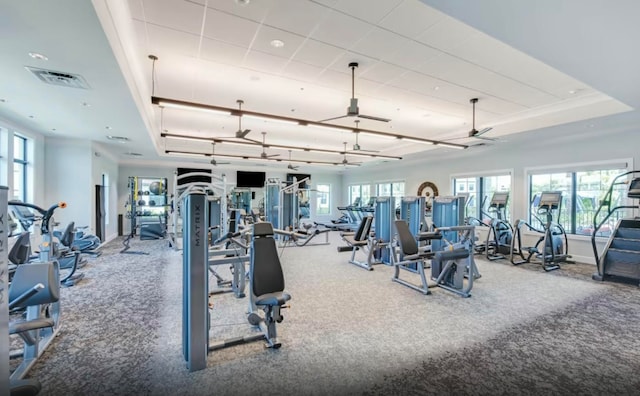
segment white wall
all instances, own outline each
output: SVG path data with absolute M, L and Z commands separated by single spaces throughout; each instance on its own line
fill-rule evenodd
M 471 148 L 463 151 L 441 149 L 423 154 L 422 158 L 385 164 L 376 168 L 351 169 L 344 177 L 343 192 L 352 184 L 375 182 L 385 180 L 405 181 L 405 195 L 416 195 L 418 187 L 423 181 L 430 181 L 436 184 L 441 195 L 451 195 L 451 177 L 463 175 L 480 175 L 494 172 L 498 170 L 509 170 L 512 175 L 512 187 L 510 197 L 512 211 L 511 219 L 528 218 L 529 209 L 527 168 L 560 166 L 570 164 L 612 161 L 619 162 L 625 159 L 631 159 L 630 168 L 640 163 L 640 151 L 636 150 L 640 143 L 640 135 L 636 129 L 623 131 L 588 131 L 578 136 L 565 137 L 559 132 L 562 128 L 550 128 L 540 131 L 533 132 L 527 137 L 522 137 L 522 144 L 514 144 L 515 136 L 501 148 L 501 143 L 496 141 L 490 149 Z M 589 238 L 582 236 L 569 236 L 569 253 L 582 262 L 594 262 Z M 533 244 L 538 235 L 531 234 L 523 243 Z M 342 203 L 347 199 L 346 194 Z
M 94 231 L 96 227 L 95 216 L 96 207 L 95 202 L 95 185 L 102 185 L 102 175 L 107 173 L 109 182 L 106 187 L 105 204 L 107 207 L 107 223 L 105 227 L 105 241 L 108 241 L 117 236 L 118 193 L 119 168 L 117 158 L 112 155 L 107 147 L 94 142 L 92 146 L 93 153 L 92 158 L 92 171 L 91 175 L 92 185 L 92 204 L 91 208 L 92 218 L 91 226 Z
M 63 201 L 67 203 L 67 208 L 56 212 L 55 220 L 63 227 L 72 220 L 78 226 L 92 226 L 92 220 L 93 190 L 91 177 L 92 157 L 92 150 L 91 141 L 84 140 L 55 138 L 47 137 L 44 151 L 45 163 L 44 179 L 36 180 L 36 184 L 43 183 L 45 191 L 44 199 L 46 208 L 54 203 Z

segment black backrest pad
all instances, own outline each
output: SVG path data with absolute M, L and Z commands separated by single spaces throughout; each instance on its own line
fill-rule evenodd
M 257 223 L 253 225 L 253 235 L 259 237 L 268 236 L 272 236 L 274 233 L 272 224 L 269 222 L 260 222 L 262 223 Z
M 395 225 L 398 233 L 399 241 L 404 255 L 413 255 L 418 253 L 419 249 L 416 241 L 414 237 L 411 233 L 408 226 L 407 222 L 403 220 L 396 220 Z
M 66 227 L 62 234 L 60 238 L 60 243 L 65 246 L 69 247 L 73 244 L 75 235 L 74 230 L 75 226 L 75 222 L 70 222 Z
M 18 266 L 9 289 L 9 301 L 13 300 L 32 288 L 38 283 L 42 283 L 45 287 L 33 296 L 25 301 L 21 306 L 26 306 L 51 303 L 59 301 L 60 292 L 59 271 L 56 261 L 46 263 L 31 263 Z
M 284 277 L 281 266 L 276 245 L 274 239 L 269 237 L 253 238 L 252 247 L 251 273 L 250 277 L 254 295 L 259 296 L 270 293 L 280 292 L 284 291 Z
M 31 254 L 30 236 L 30 232 L 22 232 L 16 239 L 15 243 L 12 247 L 8 254 L 8 258 L 10 262 L 17 265 L 27 263 Z
M 362 220 L 359 227 L 354 236 L 354 240 L 358 241 L 362 241 L 367 239 L 369 235 L 371 227 L 371 225 L 373 217 L 371 216 L 365 216 Z

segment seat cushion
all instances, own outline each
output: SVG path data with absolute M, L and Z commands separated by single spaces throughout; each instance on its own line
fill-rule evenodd
M 259 296 L 256 297 L 255 305 L 260 306 L 270 306 L 283 305 L 287 301 L 291 299 L 291 297 L 288 293 L 282 292 L 276 293 L 270 293 Z

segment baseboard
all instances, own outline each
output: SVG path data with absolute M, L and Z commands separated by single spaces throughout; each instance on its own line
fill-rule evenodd
M 107 235 L 105 241 L 102 243 L 103 245 L 113 240 L 118 237 L 117 233 L 112 233 L 114 234 Z

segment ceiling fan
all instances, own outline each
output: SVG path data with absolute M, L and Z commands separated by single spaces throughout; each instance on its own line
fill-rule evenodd
M 215 158 L 215 142 L 212 142 L 212 150 L 210 164 L 214 166 L 230 164 L 230 162 L 218 162 Z
M 347 66 L 351 68 L 352 82 L 352 96 L 350 100 L 350 105 L 347 109 L 347 114 L 322 120 L 318 122 L 324 122 L 343 118 L 348 117 L 357 117 L 377 121 L 386 122 L 390 122 L 391 120 L 387 118 L 380 117 L 361 114 L 359 113 L 358 100 L 355 96 L 355 69 L 360 65 L 356 62 L 352 62 Z
M 260 158 L 263 159 L 268 159 L 272 157 L 276 157 L 280 155 L 281 154 L 275 154 L 267 155 L 265 148 L 268 147 L 265 142 L 266 132 L 262 131 L 264 132 L 261 132 L 263 137 L 262 144 L 262 153 L 260 154 Z
M 223 138 L 233 138 L 249 140 L 254 141 L 245 137 L 252 131 L 249 129 L 242 129 L 242 105 L 244 104 L 244 100 L 239 99 L 235 101 L 238 105 L 238 111 L 240 112 L 238 118 L 238 129 L 233 136 L 225 137 Z
M 496 141 L 498 139 L 482 136 L 483 135 L 493 129 L 492 127 L 483 128 L 482 130 L 477 130 L 475 127 L 475 106 L 478 101 L 478 98 L 473 98 L 469 100 L 472 105 L 473 110 L 472 117 L 472 129 L 468 132 L 467 136 L 444 140 L 449 141 L 470 138 L 474 138 L 484 140 L 492 141 Z
M 287 169 L 294 170 L 292 171 L 297 171 L 299 168 L 299 166 L 294 166 L 291 162 L 291 156 L 292 150 L 288 150 L 289 154 L 289 165 L 288 163 Z
M 353 146 L 353 150 L 349 151 L 352 152 L 356 151 L 363 152 L 377 153 L 380 151 L 376 150 L 368 150 L 362 149 L 358 142 L 359 131 L 358 126 L 359 120 L 355 120 L 356 127 L 354 130 L 356 138 L 355 144 Z
M 348 165 L 358 166 L 362 163 L 358 162 L 351 162 L 347 160 L 347 149 L 346 151 L 347 142 L 343 142 L 344 146 L 344 150 L 343 155 L 344 153 L 343 159 L 341 162 L 341 164 L 345 167 Z

